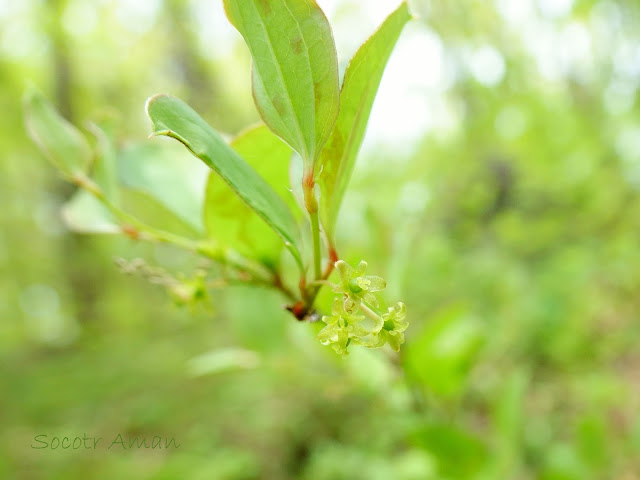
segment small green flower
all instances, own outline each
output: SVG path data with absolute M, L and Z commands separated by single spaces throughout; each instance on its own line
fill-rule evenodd
M 396 351 L 400 351 L 400 346 L 404 341 L 404 332 L 408 326 L 408 322 L 406 319 L 406 307 L 404 303 L 400 302 L 394 307 L 388 307 L 388 313 L 381 315 L 384 322 L 383 328 L 378 333 L 376 337 L 377 341 L 367 346 L 371 348 L 378 348 L 387 343 Z
M 373 292 L 382 291 L 386 286 L 386 281 L 382 278 L 378 276 L 364 275 L 367 267 L 367 262 L 361 261 L 355 269 L 341 259 L 334 264 L 341 278 L 333 291 L 337 293 L 342 293 L 346 296 L 344 300 L 344 310 L 348 312 L 354 312 L 363 300 L 369 304 L 376 307 L 378 306 L 378 302 Z
M 348 354 L 347 348 L 352 340 L 360 344 L 360 338 L 371 334 L 371 331 L 366 329 L 361 323 L 365 319 L 364 315 L 357 315 L 348 313 L 344 310 L 343 303 L 340 299 L 336 299 L 333 304 L 331 316 L 324 316 L 322 319 L 327 325 L 320 331 L 317 337 L 320 342 L 324 345 L 329 345 L 339 354 L 344 357 Z
M 321 318 L 327 324 L 319 333 L 317 337 L 321 343 L 332 347 L 334 351 L 344 357 L 348 355 L 348 347 L 353 344 L 373 348 L 381 347 L 388 343 L 394 350 L 399 351 L 401 345 L 404 341 L 404 332 L 408 326 L 406 319 L 406 308 L 403 303 L 399 303 L 383 314 L 379 310 L 378 301 L 374 293 L 381 291 L 387 286 L 384 279 L 378 276 L 364 275 L 368 264 L 362 260 L 355 269 L 341 259 L 335 263 L 340 279 L 333 289 L 334 292 L 340 294 L 334 301 L 332 308 L 332 315 Z
M 174 280 L 167 285 L 167 289 L 175 305 L 179 307 L 188 306 L 192 306 L 203 302 L 208 299 L 208 294 L 206 282 L 206 273 L 203 271 L 198 271 L 194 279 L 186 279 Z

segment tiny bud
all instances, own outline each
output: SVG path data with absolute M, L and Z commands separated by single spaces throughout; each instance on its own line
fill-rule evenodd
M 120 228 L 125 235 L 133 240 L 138 240 L 140 236 L 140 232 L 134 227 L 129 225 L 124 225 Z

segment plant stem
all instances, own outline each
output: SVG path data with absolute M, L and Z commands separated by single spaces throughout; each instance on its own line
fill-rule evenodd
M 315 286 L 319 287 L 323 286 L 327 286 L 333 289 L 337 286 L 328 280 L 321 279 L 319 280 L 315 280 L 309 283 L 310 286 Z
M 314 265 L 314 269 L 315 279 L 317 280 L 322 278 L 321 261 L 320 230 L 319 227 L 319 223 L 318 210 L 310 214 L 311 218 L 312 233 L 313 243 Z
M 361 301 L 360 307 L 363 313 L 371 319 L 375 321 L 382 321 L 382 317 L 372 310 L 366 305 L 362 302 Z
M 230 266 L 239 271 L 249 274 L 256 283 L 270 286 L 280 290 L 288 299 L 295 300 L 295 296 L 286 288 L 275 274 L 258 262 L 248 259 L 232 249 L 223 248 L 206 241 L 195 241 L 172 233 L 157 229 L 148 225 L 122 210 L 108 200 L 99 186 L 89 178 L 83 176 L 73 178 L 73 182 L 93 195 L 119 219 L 135 228 L 137 232 L 133 236 L 160 243 L 168 243 L 204 256 L 224 265 Z
M 327 244 L 329 261 L 323 274 L 323 279 L 328 279 L 332 272 L 335 266 L 335 263 L 340 259 L 332 241 L 328 235 L 325 238 Z
M 310 218 L 312 234 L 313 252 L 314 274 L 313 280 L 322 280 L 322 263 L 321 244 L 318 205 L 315 193 L 315 182 L 313 172 L 313 168 L 304 174 L 302 185 L 303 189 L 305 206 Z M 301 280 L 301 293 L 306 305 L 307 310 L 311 310 L 321 285 L 315 285 L 308 289 L 306 287 L 306 278 L 303 276 Z

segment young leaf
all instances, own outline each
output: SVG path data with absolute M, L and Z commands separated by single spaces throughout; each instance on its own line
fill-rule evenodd
M 283 240 L 300 265 L 301 261 L 297 244 L 297 226 L 293 215 L 285 203 L 263 178 L 239 155 L 225 143 L 218 133 L 211 128 L 192 108 L 177 98 L 165 95 L 158 95 L 149 99 L 146 106 L 147 112 L 152 122 L 153 135 L 164 135 L 177 139 L 218 174 L 240 198 L 264 220 Z
M 144 142 L 134 143 L 126 146 L 119 152 L 118 169 L 122 182 L 127 187 L 145 193 L 164 207 L 189 226 L 196 232 L 202 233 L 204 229 L 202 215 L 206 177 L 209 170 L 205 165 L 192 163 L 190 154 L 176 142 Z
M 166 202 L 162 202 L 153 194 L 147 191 L 133 188 L 124 188 L 121 193 L 121 206 L 123 211 L 132 218 L 153 229 L 158 230 L 186 238 L 198 238 L 202 236 L 203 230 L 197 230 L 194 226 L 184 219 L 173 210 L 168 207 Z M 131 225 L 135 231 L 139 229 L 134 225 Z
M 92 176 L 94 180 L 101 188 L 107 200 L 114 205 L 119 205 L 120 201 L 120 191 L 118 179 L 117 154 L 115 143 L 110 133 L 103 127 L 94 123 L 90 123 L 89 129 L 97 139 L 96 154 Z
M 59 114 L 46 98 L 39 92 L 33 89 L 25 93 L 24 100 L 25 123 L 29 135 L 49 161 L 61 171 L 68 178 L 86 174 L 92 158 L 91 149 L 84 135 Z
M 329 236 L 333 237 L 334 228 L 341 202 L 352 173 L 356 158 L 363 139 L 371 110 L 385 66 L 404 26 L 411 17 L 406 3 L 402 3 L 385 21 L 382 25 L 359 49 L 347 67 L 340 96 L 340 113 L 332 133 L 320 155 L 318 167 L 322 169 L 318 179 L 322 195 L 320 201 L 320 212 L 323 224 Z
M 102 234 L 116 234 L 121 232 L 121 229 L 107 208 L 97 199 L 87 191 L 80 189 L 63 205 L 61 213 L 64 222 L 70 230 L 81 233 Z
M 231 147 L 240 155 L 267 181 L 291 209 L 295 204 L 295 200 L 289 188 L 287 180 L 289 165 L 293 152 L 291 148 L 278 137 L 262 122 L 243 131 L 231 141 Z
M 81 233 L 106 234 L 113 234 L 122 232 L 119 223 L 107 207 L 91 194 L 80 188 L 62 207 L 61 215 L 65 223 L 70 230 Z M 120 201 L 120 192 L 117 178 L 116 163 L 116 153 L 114 143 L 111 136 L 101 127 L 93 123 L 89 125 L 89 129 L 95 136 L 97 140 L 95 160 L 92 175 L 93 181 L 99 186 L 107 200 L 114 205 L 118 205 Z
M 224 0 L 225 10 L 230 21 L 244 37 L 253 58 L 253 93 L 259 111 L 266 124 L 304 158 L 307 163 L 313 162 L 330 134 L 337 117 L 339 106 L 339 85 L 336 49 L 329 23 L 323 13 L 314 0 Z
M 225 245 L 232 246 L 244 255 L 257 258 L 268 264 L 274 264 L 278 260 L 282 247 L 281 239 L 249 208 L 235 195 L 231 193 L 223 180 L 212 171 L 207 185 L 204 209 L 205 224 L 210 237 Z M 255 169 L 260 176 L 266 180 L 291 208 L 296 202 L 287 187 L 287 172 L 292 153 L 292 149 L 270 131 L 263 123 L 238 135 L 231 143 L 231 147 Z

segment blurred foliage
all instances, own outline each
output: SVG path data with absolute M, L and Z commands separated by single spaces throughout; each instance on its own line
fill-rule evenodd
M 58 210 L 74 193 L 42 160 L 24 131 L 19 98 L 29 82 L 36 83 L 76 126 L 117 112 L 115 138 L 143 139 L 149 132 L 142 105 L 148 95 L 163 91 L 182 96 L 221 131 L 237 132 L 258 119 L 249 94 L 249 54 L 236 37 L 219 34 L 225 21 L 219 3 L 201 0 L 128 1 L 33 0 L 20 2 L 0 1 L 0 179 L 0 319 L 0 477 L 14 479 L 124 478 L 175 479 L 522 479 L 571 480 L 640 478 L 640 249 L 640 112 L 636 98 L 640 77 L 640 10 L 636 2 L 603 0 L 473 1 L 418 0 L 411 6 L 420 17 L 403 39 L 426 38 L 439 48 L 440 81 L 429 83 L 422 104 L 408 103 L 413 110 L 429 112 L 432 123 L 420 127 L 418 142 L 375 143 L 359 158 L 339 222 L 338 250 L 353 265 L 363 258 L 389 281 L 390 301 L 402 296 L 412 320 L 404 353 L 356 350 L 344 361 L 313 340 L 320 325 L 294 323 L 276 293 L 240 285 L 213 293 L 209 304 L 189 310 L 173 307 L 162 288 L 117 269 L 113 257 L 147 258 L 173 278 L 195 279 L 202 262 L 170 247 L 143 245 L 127 238 L 76 236 L 63 228 Z M 34 435 L 83 435 L 106 438 L 160 435 L 177 438 L 179 450 L 72 451 L 31 450 Z M 351 44 L 345 32 L 364 15 L 365 3 L 335 1 L 334 12 L 339 50 Z M 434 76 L 433 56 L 407 41 L 391 59 L 409 55 L 415 72 Z M 139 209 L 153 215 L 159 207 L 138 199 Z M 381 96 L 394 76 L 383 77 Z

